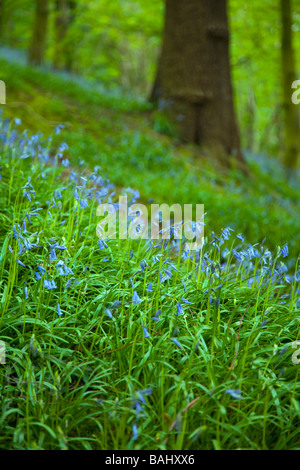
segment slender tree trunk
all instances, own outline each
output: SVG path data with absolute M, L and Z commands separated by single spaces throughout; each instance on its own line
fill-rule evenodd
M 36 65 L 41 65 L 43 59 L 46 46 L 46 41 L 48 24 L 49 8 L 49 0 L 36 0 L 35 16 L 32 35 L 28 58 L 28 63 Z
M 283 160 L 288 169 L 296 168 L 297 164 L 297 158 L 299 150 L 299 119 L 297 107 L 293 103 L 291 99 L 292 93 L 292 84 L 296 78 L 295 63 L 295 59 L 293 45 L 292 18 L 292 11 L 291 0 L 280 0 L 281 8 L 282 35 L 281 44 L 282 71 L 283 87 L 283 108 L 284 130 L 284 155 Z
M 55 32 L 55 45 L 53 61 L 53 67 L 56 69 L 62 68 L 71 71 L 73 67 L 73 47 L 70 41 L 68 41 L 67 34 L 71 24 L 74 19 L 74 14 L 76 5 L 75 1 L 61 0 L 56 0 L 55 5 L 56 5 Z
M 232 156 L 245 167 L 245 163 L 241 152 L 239 134 L 234 111 L 229 54 L 229 33 L 226 0 L 166 0 L 165 21 L 162 50 L 155 84 L 151 94 L 152 100 L 161 99 L 172 120 L 176 122 L 179 134 L 184 140 L 200 144 L 207 149 L 214 158 L 229 166 Z

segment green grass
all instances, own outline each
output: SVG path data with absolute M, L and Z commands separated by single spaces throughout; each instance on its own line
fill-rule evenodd
M 23 120 L 21 128 L 50 135 L 58 124 L 65 124 L 63 138 L 70 147 L 68 155 L 73 165 L 83 160 L 87 166 L 99 165 L 110 180 L 118 187 L 133 187 L 139 190 L 144 204 L 151 198 L 157 203 L 205 203 L 207 230 L 217 232 L 222 228 L 229 226 L 242 233 L 253 243 L 262 243 L 265 239 L 268 246 L 273 250 L 288 241 L 292 266 L 297 259 L 300 235 L 299 206 L 300 197 L 297 182 L 291 187 L 285 179 L 283 170 L 275 159 L 273 167 L 280 167 L 277 173 L 271 167 L 263 169 L 260 156 L 252 156 L 249 160 L 252 177 L 248 178 L 233 171 L 225 173 L 205 159 L 199 148 L 185 145 L 158 132 L 168 131 L 167 124 L 157 112 L 152 111 L 149 105 L 139 100 L 107 92 L 97 85 L 78 79 L 52 73 L 48 70 L 38 70 L 7 59 L 7 55 L 0 57 L 1 77 L 7 84 L 7 105 L 3 107 L 4 117 L 13 118 L 17 116 Z M 59 141 L 54 138 L 53 149 Z
M 54 142 L 15 134 L 12 123 L 8 126 L 2 123 L 0 147 L 1 164 L 0 197 L 1 206 L 0 303 L 0 337 L 6 346 L 6 364 L 0 365 L 0 448 L 5 449 L 261 449 L 299 449 L 299 366 L 292 362 L 292 345 L 299 337 L 299 267 L 290 257 L 290 274 L 286 273 L 285 260 L 278 246 L 272 255 L 266 248 L 267 244 L 254 246 L 236 237 L 237 231 L 229 236 L 220 229 L 228 218 L 240 227 L 242 223 L 257 230 L 255 241 L 262 236 L 263 216 L 280 224 L 269 227 L 269 238 L 280 245 L 276 237 L 284 228 L 290 210 L 297 201 L 287 188 L 272 188 L 275 200 L 286 191 L 286 208 L 275 206 L 271 213 L 254 201 L 264 183 L 262 178 L 239 189 L 228 176 L 224 184 L 209 181 L 209 166 L 195 183 L 183 157 L 185 150 L 174 154 L 170 142 L 158 142 L 150 148 L 151 134 L 124 132 L 119 136 L 106 136 L 119 142 L 103 148 L 98 162 L 110 174 L 119 168 L 115 183 L 141 187 L 143 197 L 161 194 L 161 198 L 167 195 L 169 162 L 175 165 L 172 188 L 179 201 L 200 202 L 206 193 L 209 216 L 204 246 L 200 253 L 185 256 L 181 246 L 156 247 L 143 241 L 109 240 L 106 248 L 99 249 L 96 233 L 97 190 L 107 190 L 108 196 L 116 189 L 107 182 L 104 169 L 72 168 L 73 173 L 61 165 L 53 150 Z M 94 164 L 85 140 L 80 144 L 79 135 L 92 134 L 93 121 L 91 117 L 87 130 L 74 130 L 75 151 Z M 209 235 L 212 218 L 224 210 L 224 214 L 214 221 L 219 239 Z M 163 159 L 154 168 L 166 176 L 160 180 L 151 163 L 159 154 Z M 73 271 L 62 277 L 57 261 L 61 261 Z M 131 172 L 126 167 L 131 158 L 143 168 Z M 56 249 L 56 260 L 50 247 L 55 241 L 65 250 Z M 28 221 L 25 216 L 36 208 L 41 209 Z M 56 287 L 48 290 L 44 280 L 54 281 Z M 294 242 L 291 233 L 285 233 L 285 241 Z M 133 303 L 134 291 L 139 295 L 140 303 Z M 289 223 L 294 227 L 298 224 L 295 214 Z M 86 200 L 89 206 L 81 209 L 80 200 Z M 145 151 L 142 158 L 136 154 L 142 147 Z M 114 161 L 118 153 L 123 166 Z M 111 160 L 104 156 L 111 147 Z M 157 310 L 161 310 L 158 321 L 154 320 Z M 146 289 L 151 281 L 152 293 Z M 101 141 L 93 137 L 95 146 Z M 237 210 L 241 216 L 233 220 Z M 160 274 L 169 278 L 162 282 Z

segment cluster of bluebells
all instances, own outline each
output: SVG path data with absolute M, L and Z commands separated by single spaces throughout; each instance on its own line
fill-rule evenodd
M 50 266 L 56 262 L 56 274 L 67 277 L 75 275 L 72 269 L 60 256 L 68 248 L 54 239 L 48 239 L 45 246 L 39 246 L 40 232 L 30 234 L 29 227 L 33 221 L 44 209 L 38 201 L 37 186 L 38 179 L 47 180 L 51 167 L 70 166 L 65 156 L 69 146 L 65 142 L 59 146 L 57 154 L 52 157 L 49 153 L 49 143 L 43 141 L 41 133 L 30 137 L 26 131 L 21 135 L 11 128 L 7 121 L 1 125 L 0 139 L 12 150 L 17 144 L 19 159 L 37 161 L 39 165 L 39 172 L 26 180 L 21 188 L 26 210 L 19 225 L 14 225 L 13 232 L 18 248 L 9 246 L 10 252 L 17 251 L 14 255 L 15 262 L 24 268 L 28 267 L 25 258 L 28 251 L 48 248 Z M 287 242 L 280 249 L 275 259 L 270 251 L 262 246 L 247 244 L 242 234 L 235 234 L 233 228 L 229 227 L 222 230 L 220 236 L 212 235 L 211 241 L 205 243 L 207 248 L 196 252 L 182 251 L 181 256 L 183 260 L 193 260 L 196 276 L 200 270 L 206 274 L 210 282 L 220 281 L 222 274 L 242 265 L 250 286 L 255 282 L 270 283 L 288 283 L 299 282 L 300 275 L 292 276 L 288 273 L 288 268 L 282 260 L 288 257 L 289 251 Z M 47 203 L 47 212 L 51 221 L 59 215 L 64 199 L 62 194 L 64 191 L 69 202 L 73 202 L 74 212 L 89 210 L 91 199 L 99 204 L 106 202 L 113 204 L 114 185 L 102 176 L 100 167 L 96 166 L 91 173 L 71 170 L 68 174 L 69 182 L 62 188 L 55 189 Z M 149 261 L 142 260 L 139 269 L 131 278 L 132 294 L 131 304 L 138 306 L 145 301 L 133 287 L 133 278 L 139 274 L 146 276 L 152 272 L 155 265 L 159 266 L 158 274 L 160 285 L 173 280 L 177 268 L 163 251 L 171 249 L 172 255 L 179 254 L 181 241 L 173 239 L 169 241 L 149 242 L 147 250 L 152 250 L 152 265 L 150 270 Z M 48 278 L 40 265 L 35 271 L 35 279 L 42 282 L 45 290 L 53 290 L 57 288 L 56 277 Z M 176 299 L 176 315 L 183 315 L 188 309 L 189 299 Z M 127 187 L 123 192 L 129 199 L 129 204 L 134 204 L 140 196 L 138 191 Z M 153 279 L 149 277 L 145 291 L 148 296 L 155 291 L 156 287 L 153 283 Z M 98 250 L 106 250 L 108 246 L 104 240 L 98 240 Z M 238 245 L 231 249 L 225 248 L 227 242 L 231 242 L 234 236 Z M 215 249 L 219 253 L 221 261 L 217 263 L 210 252 Z M 209 301 L 218 307 L 219 297 L 211 296 Z M 145 339 L 150 336 L 146 325 L 142 324 Z M 69 288 L 73 282 L 70 278 L 66 280 L 65 289 Z M 64 126 L 58 126 L 54 133 L 59 134 Z M 24 292 L 27 299 L 29 295 L 29 289 L 26 285 Z M 113 315 L 110 308 L 106 310 L 108 316 Z M 66 224 L 66 220 L 56 222 L 61 225 Z M 130 259 L 135 255 L 131 249 Z M 15 152 L 8 153 L 10 157 L 14 156 Z M 76 217 L 74 227 L 79 223 Z M 157 321 L 159 317 L 155 315 L 153 318 Z M 101 260 L 109 261 L 108 257 Z M 299 298 L 299 289 L 296 294 Z M 16 124 L 21 124 L 17 119 Z M 191 272 L 190 277 L 195 273 Z M 75 280 L 74 285 L 79 281 Z
M 21 187 L 23 199 L 23 215 L 19 224 L 15 222 L 12 228 L 12 235 L 15 242 L 7 246 L 15 263 L 31 272 L 32 268 L 35 281 L 39 281 L 46 290 L 57 290 L 57 281 L 55 275 L 69 277 L 74 275 L 73 271 L 66 261 L 61 259 L 61 254 L 68 248 L 54 239 L 44 240 L 40 228 L 45 217 L 44 211 L 46 211 L 51 221 L 54 220 L 53 211 L 57 210 L 56 215 L 60 216 L 63 198 L 63 191 L 66 191 L 66 199 L 72 197 L 75 204 L 75 210 L 88 208 L 90 199 L 94 198 L 98 203 L 106 202 L 112 202 L 113 195 L 112 190 L 114 185 L 100 175 L 101 167 L 95 167 L 93 172 L 86 176 L 70 170 L 69 181 L 64 188 L 55 188 L 46 208 L 38 202 L 37 181 L 46 180 L 58 166 L 68 167 L 69 163 L 64 156 L 69 146 L 65 143 L 60 144 L 56 155 L 51 156 L 49 151 L 51 139 L 44 139 L 41 133 L 30 136 L 26 130 L 21 134 L 11 126 L 11 121 L 0 121 L 0 140 L 5 144 L 6 152 L 6 158 L 26 160 L 35 167 L 31 176 L 27 178 Z M 32 265 L 32 258 L 27 257 L 27 252 L 32 251 L 40 253 L 45 250 L 49 251 L 49 266 L 56 262 L 56 270 L 49 269 L 53 275 L 49 277 L 45 268 L 39 264 Z M 38 215 L 42 216 L 34 227 L 39 227 L 39 231 L 33 233 L 30 226 Z M 76 280 L 72 281 L 70 278 L 66 280 L 65 289 L 69 288 L 73 282 L 74 287 L 80 281 Z M 30 290 L 26 283 L 24 290 L 25 299 L 29 299 Z M 99 249 L 107 248 L 105 241 L 101 240 L 99 244 Z M 64 127 L 60 125 L 55 130 L 55 134 L 59 134 Z M 20 125 L 21 121 L 17 118 L 14 125 Z M 63 225 L 68 221 L 64 220 L 56 224 Z M 133 192 L 133 197 L 140 196 Z M 57 311 L 61 312 L 60 305 Z
M 135 422 L 132 426 L 133 439 L 136 440 L 138 439 L 138 424 L 139 420 L 143 417 L 145 417 L 146 413 L 144 407 L 146 405 L 146 401 L 145 397 L 146 397 L 152 394 L 152 388 L 146 388 L 148 389 L 144 389 L 134 392 L 134 393 L 132 397 L 132 407 L 135 412 Z

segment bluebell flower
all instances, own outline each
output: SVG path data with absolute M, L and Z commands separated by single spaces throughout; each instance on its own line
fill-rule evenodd
M 184 311 L 180 303 L 178 303 L 176 307 L 177 307 L 177 315 L 181 315 L 184 314 Z
M 61 310 L 60 305 L 58 302 L 57 307 L 57 311 L 58 315 L 62 315 L 63 313 Z
M 65 285 L 65 289 L 68 289 L 71 285 L 72 284 L 72 280 L 70 278 L 66 283 Z
M 159 308 L 152 319 L 154 321 L 159 321 L 160 319 L 159 317 L 161 313 L 161 311 Z
M 146 289 L 147 292 L 153 292 L 152 285 L 151 281 Z
M 144 397 L 152 394 L 152 388 L 151 387 L 137 391 L 137 395 L 140 401 L 144 404 L 146 403 L 145 399 Z
M 221 237 L 225 240 L 229 240 L 230 235 L 230 231 L 234 232 L 234 230 L 230 228 L 225 228 L 222 232 Z
M 49 263 L 52 261 L 56 260 L 57 258 L 56 254 L 55 249 L 51 249 L 50 252 L 49 259 Z
M 104 240 L 100 240 L 98 241 L 99 249 L 101 250 L 108 247 L 107 246 L 107 245 Z
M 165 275 L 162 275 L 161 271 L 160 273 L 159 271 L 160 281 L 161 283 L 165 282 L 165 281 L 170 279 L 172 278 L 172 274 L 169 270 L 165 269 L 164 271 Z
M 289 251 L 287 243 L 281 248 L 281 250 L 283 257 L 287 257 L 289 253 Z
M 173 343 L 180 349 L 182 349 L 182 347 L 180 343 L 177 339 L 173 337 L 174 338 L 170 338 Z
M 64 129 L 65 126 L 60 124 L 56 127 L 55 132 L 56 135 L 60 134 L 61 130 Z
M 144 326 L 143 325 L 144 335 L 145 339 L 146 338 L 150 337 L 150 335 L 147 330 L 148 329 Z
M 182 297 L 181 300 L 182 301 L 187 304 L 192 305 L 192 302 L 191 302 L 186 299 Z
M 24 189 L 23 196 L 26 197 L 29 201 L 30 203 L 31 201 L 31 194 L 35 194 L 35 191 L 33 190 L 29 190 L 25 191 Z
M 60 199 L 62 198 L 62 195 L 60 190 L 59 189 L 55 189 L 57 190 L 54 190 L 53 194 L 55 198 Z
M 86 208 L 88 207 L 88 203 L 87 199 L 81 199 L 80 201 L 80 205 L 82 209 Z
M 36 280 L 38 280 L 42 279 L 39 273 L 37 272 L 35 272 L 35 276 Z
M 22 222 L 22 232 L 25 233 L 27 232 L 26 227 L 26 222 L 25 217 Z
M 18 233 L 15 226 L 13 226 L 13 234 L 15 239 L 17 240 L 18 238 Z
M 145 263 L 143 260 L 140 264 L 141 269 L 144 274 L 145 271 Z
M 49 290 L 57 288 L 57 287 L 54 280 L 46 280 L 45 278 L 44 283 L 44 287 Z
M 65 275 L 64 268 L 63 270 L 64 264 L 64 262 L 60 260 L 56 263 L 58 264 L 56 265 L 59 271 L 59 273 L 61 276 Z
M 186 250 L 185 250 L 182 255 L 183 256 L 181 256 L 183 260 L 185 260 L 191 257 L 190 256 L 190 255 L 188 251 Z
M 26 267 L 24 263 L 23 265 L 23 262 L 22 262 L 18 259 L 17 258 L 16 262 L 23 267 Z
M 111 309 L 106 309 L 105 311 L 106 313 L 109 317 L 111 320 L 113 318 L 112 314 L 110 310 Z
M 136 305 L 142 302 L 142 301 L 139 297 L 136 291 L 133 292 L 132 303 Z
M 23 246 L 21 242 L 19 240 L 18 244 L 19 246 L 19 250 L 18 254 L 19 256 L 25 253 L 26 251 Z
M 134 405 L 134 409 L 135 407 L 137 417 L 139 417 L 143 410 L 143 409 L 139 401 L 140 400 L 136 400 L 135 404 Z
M 42 208 L 38 208 L 36 209 L 31 209 L 29 213 L 24 216 L 27 218 L 27 219 L 30 224 L 31 222 L 31 217 L 39 215 L 35 212 L 41 211 L 39 210 L 42 210 Z
M 132 429 L 133 436 L 133 440 L 137 440 L 138 438 L 138 429 L 136 424 L 133 424 Z
M 69 148 L 69 147 L 66 143 L 62 143 L 61 145 L 60 143 L 59 150 L 61 152 L 65 151 L 63 150 L 68 150 Z
M 74 275 L 74 274 L 71 268 L 68 267 L 64 264 L 63 268 L 64 270 L 65 275 L 69 275 L 70 274 Z
M 232 251 L 233 256 L 240 262 L 244 261 L 243 260 L 243 256 L 238 252 L 234 249 Z
M 28 288 L 26 285 L 24 289 L 25 297 L 27 300 L 29 298 L 28 293 Z
M 241 390 L 237 390 L 230 389 L 226 390 L 225 394 L 230 394 L 232 398 L 239 400 L 243 398 L 241 395 L 242 395 L 242 394 Z
M 43 275 L 46 271 L 46 269 L 39 265 L 38 264 L 38 269 L 41 275 Z

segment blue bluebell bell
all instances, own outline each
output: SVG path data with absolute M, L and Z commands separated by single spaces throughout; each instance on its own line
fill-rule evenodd
M 227 389 L 225 393 L 226 394 L 232 395 L 230 396 L 233 398 L 239 400 L 243 398 L 242 395 L 242 394 L 241 390 L 237 389 L 236 390 L 232 389 Z
M 105 313 L 106 311 L 106 313 L 109 317 L 111 320 L 113 317 L 113 316 L 110 309 L 106 308 Z
M 161 313 L 161 312 L 160 308 L 155 314 L 153 318 L 152 316 L 152 320 L 157 321 L 161 320 L 160 319 L 159 317 Z
M 150 337 L 150 335 L 147 330 L 148 329 L 144 326 L 143 325 L 144 335 L 145 339 L 146 338 Z
M 25 264 L 18 259 L 16 259 L 16 261 L 20 266 L 25 267 L 26 267 Z
M 146 289 L 146 291 L 151 293 L 152 291 L 153 293 L 152 285 L 151 281 Z
M 63 313 L 61 310 L 60 305 L 58 302 L 57 307 L 57 311 L 58 315 L 62 315 Z
M 142 302 L 142 301 L 139 297 L 136 291 L 134 291 L 133 294 L 132 299 L 132 303 L 136 305 Z
M 177 315 L 181 315 L 184 314 L 184 311 L 180 303 L 178 303 L 176 307 L 177 307 Z
M 289 253 L 288 245 L 286 244 L 281 248 L 281 252 L 283 256 L 283 257 L 287 257 Z
M 173 343 L 180 349 L 182 349 L 182 347 L 180 343 L 176 338 L 172 337 L 173 338 L 170 338 Z

